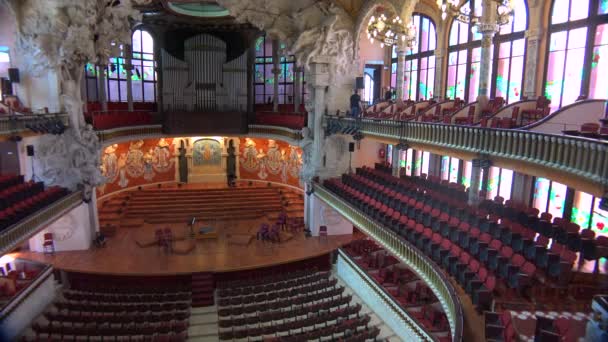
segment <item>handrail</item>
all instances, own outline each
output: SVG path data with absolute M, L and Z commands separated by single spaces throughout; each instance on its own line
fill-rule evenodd
M 30 237 L 46 226 L 58 219 L 70 210 L 82 203 L 82 193 L 78 191 L 70 194 L 62 198 L 48 206 L 30 215 L 21 221 L 1 232 L 0 233 L 0 256 L 6 253 L 14 248 L 24 240 Z
M 573 103 L 562 107 L 546 116 L 539 120 L 531 123 L 525 126 L 523 126 L 519 129 L 529 130 L 547 122 L 554 118 L 556 116 L 567 110 L 579 105 L 598 102 L 602 102 L 606 103 L 608 101 L 605 99 L 588 99 L 579 101 Z
M 391 120 L 376 120 L 326 117 L 327 123 L 355 126 L 365 136 L 383 138 L 399 141 L 404 139 L 409 143 L 420 144 L 462 152 L 481 154 L 487 159 L 509 159 L 514 161 L 525 162 L 551 168 L 555 168 L 572 176 L 585 178 L 601 188 L 608 186 L 608 142 L 576 136 L 559 135 L 512 129 L 500 129 L 453 125 L 438 123 L 402 122 Z
M 157 136 L 163 134 L 163 127 L 159 124 L 154 125 L 132 126 L 121 127 L 105 130 L 95 131 L 101 143 L 106 143 L 109 141 L 120 138 L 126 138 L 130 140 L 137 138 L 145 138 L 151 136 Z
M 463 315 L 460 300 L 451 283 L 441 271 L 437 269 L 434 262 L 406 240 L 368 217 L 345 201 L 336 196 L 320 184 L 314 183 L 314 194 L 350 221 L 367 235 L 371 237 L 407 265 L 428 285 L 439 300 L 446 314 L 450 327 L 453 341 L 461 341 L 463 332 Z
M 258 135 L 269 136 L 267 135 L 276 136 L 279 138 L 286 138 L 292 141 L 297 141 L 302 139 L 302 135 L 300 130 L 290 128 L 281 126 L 277 126 L 254 124 L 248 124 L 248 135 Z
M 339 248 L 338 251 L 339 256 L 343 258 L 348 265 L 356 273 L 378 298 L 382 300 L 388 309 L 392 311 L 395 315 L 399 317 L 403 323 L 405 325 L 417 335 L 418 339 L 426 341 L 434 341 L 434 339 L 417 320 L 413 319 L 407 311 L 382 287 L 376 284 L 375 280 L 368 275 L 352 258 L 352 257 L 341 248 Z M 352 287 L 352 284 L 347 284 L 351 287 Z
M 21 115 L 0 115 L 0 135 L 5 135 L 16 134 L 30 130 L 25 126 L 28 124 L 33 124 L 37 123 L 42 119 L 60 119 L 64 125 L 68 126 L 69 124 L 68 114 L 62 113 L 57 113 L 55 114 L 43 114 Z

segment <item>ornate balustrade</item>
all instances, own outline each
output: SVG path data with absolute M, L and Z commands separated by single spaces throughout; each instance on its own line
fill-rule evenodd
M 317 182 L 314 186 L 314 193 L 322 200 L 355 225 L 359 229 L 379 243 L 401 261 L 405 263 L 428 285 L 439 300 L 448 319 L 453 341 L 458 341 L 462 340 L 463 316 L 460 300 L 449 280 L 435 263 L 405 239 L 371 219 L 349 204 L 333 194 Z
M 47 207 L 31 215 L 14 225 L 0 232 L 0 256 L 12 250 L 23 241 L 36 233 L 42 228 L 48 225 L 58 219 L 69 211 L 82 203 L 82 194 L 79 190 L 61 199 Z
M 496 129 L 432 123 L 404 122 L 389 120 L 378 120 L 325 117 L 329 126 L 355 127 L 366 137 L 373 137 L 397 143 L 403 138 L 411 147 L 431 148 L 440 149 L 457 153 L 467 153 L 473 155 L 485 154 L 488 159 L 513 161 L 510 166 L 515 169 L 520 165 L 523 173 L 529 173 L 529 165 L 555 169 L 569 177 L 576 177 L 599 190 L 608 185 L 608 142 L 592 139 L 519 130 Z
M 33 125 L 45 120 L 54 119 L 59 119 L 66 127 L 69 123 L 68 115 L 63 113 L 58 114 L 45 114 L 23 115 L 15 115 L 11 116 L 5 115 L 0 116 L 0 136 L 9 135 L 18 135 L 29 132 L 34 133 L 25 126 L 27 125 Z
M 301 130 L 278 126 L 277 126 L 250 124 L 248 127 L 248 131 L 249 135 L 254 136 L 266 137 L 275 138 L 287 141 L 291 143 L 295 142 L 302 139 Z

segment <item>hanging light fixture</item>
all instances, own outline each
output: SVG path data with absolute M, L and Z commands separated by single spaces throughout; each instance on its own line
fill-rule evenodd
M 479 24 L 481 19 L 481 15 L 472 11 L 469 5 L 469 2 L 459 7 L 459 0 L 437 0 L 437 4 L 442 12 L 442 19 L 446 20 L 448 16 L 453 16 L 458 21 L 465 23 L 469 23 L 475 26 Z M 494 0 L 497 4 L 497 11 L 496 24 L 501 25 L 505 25 L 509 24 L 514 14 L 514 10 L 512 0 Z
M 403 20 L 398 16 L 392 17 L 390 18 L 385 15 L 382 8 L 378 8 L 376 15 L 372 16 L 369 21 L 367 31 L 367 36 L 371 43 L 373 44 L 375 40 L 379 41 L 382 49 L 385 46 L 391 46 L 398 43 L 401 39 L 402 42 L 415 42 L 417 30 L 416 26 L 412 23 L 406 26 L 403 24 Z

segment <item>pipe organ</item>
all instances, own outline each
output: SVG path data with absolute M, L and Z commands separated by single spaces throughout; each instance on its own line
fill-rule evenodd
M 184 47 L 184 61 L 174 57 L 164 50 L 161 52 L 163 84 L 162 83 L 163 105 L 164 111 L 208 112 L 245 112 L 247 104 L 247 53 L 226 63 L 226 43 L 220 39 L 208 34 L 202 34 L 185 40 Z

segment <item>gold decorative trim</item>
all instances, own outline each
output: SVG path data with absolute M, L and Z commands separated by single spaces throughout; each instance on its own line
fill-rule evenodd
M 124 137 L 132 138 L 136 138 L 143 135 L 147 136 L 150 135 L 163 135 L 162 125 L 150 125 L 148 126 L 139 126 L 118 128 L 109 130 L 99 131 L 96 132 L 99 139 L 101 143 L 111 140 Z
M 294 130 L 288 128 L 277 126 L 255 125 L 249 125 L 249 134 L 273 135 L 280 136 L 288 138 L 292 140 L 302 140 L 302 135 L 300 131 Z

